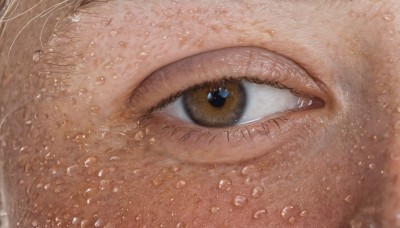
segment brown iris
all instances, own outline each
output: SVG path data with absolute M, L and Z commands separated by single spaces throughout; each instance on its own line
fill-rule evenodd
M 193 122 L 206 127 L 224 127 L 234 125 L 241 117 L 245 109 L 246 98 L 246 94 L 242 84 L 240 81 L 226 80 L 215 83 L 207 83 L 190 90 L 183 95 L 183 104 L 186 112 Z

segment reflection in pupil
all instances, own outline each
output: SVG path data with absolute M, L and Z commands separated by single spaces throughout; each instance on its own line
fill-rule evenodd
M 222 88 L 217 89 L 219 90 L 210 91 L 208 94 L 207 98 L 209 102 L 212 106 L 216 108 L 220 108 L 224 105 L 226 100 L 230 94 L 231 93 L 227 90 Z

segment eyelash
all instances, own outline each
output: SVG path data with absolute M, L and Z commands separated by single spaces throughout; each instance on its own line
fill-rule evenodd
M 192 86 L 172 94 L 155 105 L 151 107 L 145 112 L 144 111 L 144 116 L 149 115 L 154 112 L 157 111 L 161 110 L 167 106 L 168 105 L 174 102 L 181 96 L 187 92 L 203 85 L 209 84 L 213 84 L 223 80 L 232 81 L 239 81 L 244 80 L 248 82 L 267 85 L 267 86 L 271 86 L 280 89 L 286 89 L 290 90 L 293 94 L 298 95 L 300 95 L 299 94 L 295 92 L 290 88 L 277 81 L 265 81 L 252 77 L 245 77 L 237 78 L 227 77 L 223 77 L 216 80 L 203 82 L 203 83 Z
M 169 124 L 163 127 L 160 134 L 167 135 L 171 138 L 179 132 L 185 133 L 177 140 L 181 143 L 185 143 L 189 138 L 195 138 L 196 144 L 202 137 L 209 137 L 208 144 L 209 146 L 214 142 L 216 138 L 222 134 L 226 134 L 226 137 L 224 137 L 228 143 L 232 140 L 238 135 L 245 139 L 250 137 L 250 142 L 255 134 L 266 136 L 269 136 L 270 130 L 274 126 L 281 130 L 281 124 L 288 122 L 290 119 L 284 116 L 274 118 L 265 120 L 257 121 L 257 123 L 252 126 L 253 131 L 249 129 L 249 125 L 235 126 L 236 129 L 232 130 L 228 128 L 229 129 L 211 129 L 203 127 L 198 127 L 200 128 L 195 130 L 191 127 L 187 127 L 177 126 L 174 124 Z M 151 115 L 147 115 L 142 117 L 139 121 L 140 125 L 144 129 L 148 128 L 150 125 L 155 124 L 153 120 L 157 117 Z M 171 132 L 170 135 L 166 133 Z

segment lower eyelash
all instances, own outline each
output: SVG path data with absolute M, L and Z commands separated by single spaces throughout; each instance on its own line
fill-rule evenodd
M 202 138 L 208 138 L 208 145 L 212 144 L 218 136 L 225 134 L 228 143 L 233 140 L 237 137 L 241 137 L 244 139 L 251 139 L 248 141 L 252 141 L 254 134 L 269 136 L 272 127 L 276 127 L 281 131 L 280 125 L 284 123 L 289 121 L 289 119 L 285 117 L 279 117 L 260 121 L 258 121 L 254 124 L 250 124 L 241 126 L 239 125 L 226 129 L 195 129 L 191 127 L 181 126 L 176 126 L 176 124 L 168 124 L 162 128 L 158 134 L 172 138 L 179 133 L 183 134 L 176 140 L 182 144 L 191 139 L 196 139 L 194 140 L 197 144 Z M 143 130 L 153 124 L 156 117 L 150 115 L 141 119 L 140 124 L 142 126 Z

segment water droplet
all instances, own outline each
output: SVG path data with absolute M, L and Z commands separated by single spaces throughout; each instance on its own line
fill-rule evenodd
M 97 219 L 94 225 L 96 226 L 94 227 L 100 227 L 104 225 L 104 220 L 102 219 Z
M 141 141 L 143 139 L 144 135 L 142 131 L 140 131 L 136 133 L 135 136 L 135 140 L 137 141 Z
M 184 222 L 181 221 L 177 223 L 176 228 L 182 228 L 186 227 Z
M 40 50 L 36 50 L 38 51 L 35 51 L 32 58 L 33 62 L 37 63 L 38 62 L 39 62 L 41 58 L 44 53 L 44 52 Z
M 72 176 L 78 173 L 79 171 L 79 166 L 76 164 L 73 165 L 68 167 L 66 171 L 69 176 Z
M 211 213 L 213 213 L 213 214 L 218 212 L 220 209 L 219 207 L 214 206 L 210 208 Z
M 78 217 L 74 217 L 71 222 L 73 225 L 78 225 L 81 221 L 82 220 Z
M 186 181 L 185 180 L 181 180 L 177 182 L 176 187 L 177 188 L 179 189 L 184 187 L 186 185 Z
M 258 198 L 263 195 L 264 190 L 263 187 L 259 186 L 255 186 L 252 190 L 252 194 L 251 192 L 252 197 L 257 198 Z
M 97 194 L 98 190 L 97 188 L 89 188 L 85 190 L 84 195 L 85 198 L 89 198 L 92 197 Z
M 68 19 L 71 21 L 69 22 L 75 23 L 79 22 L 81 18 L 81 15 L 78 13 L 73 13 L 73 14 L 68 17 Z
M 103 77 L 98 77 L 97 79 L 96 77 L 95 84 L 98 85 L 103 85 L 105 82 L 105 78 Z
M 247 204 L 248 202 L 248 200 L 246 196 L 244 195 L 236 195 L 233 200 L 233 204 L 238 207 L 241 207 Z
M 147 57 L 149 55 L 149 51 L 143 51 L 141 52 L 140 52 L 138 57 L 143 59 Z
M 149 144 L 152 145 L 154 145 L 156 141 L 157 140 L 153 137 L 152 136 L 149 140 Z
M 35 218 L 32 222 L 32 226 L 35 227 L 37 227 L 39 225 L 37 220 Z
M 347 203 L 351 203 L 353 199 L 352 195 L 349 195 L 345 197 L 344 201 Z
M 375 170 L 375 165 L 376 164 L 372 163 L 368 165 L 369 169 L 373 170 L 374 168 Z
M 292 216 L 294 210 L 294 206 L 290 205 L 289 206 L 285 206 L 281 211 L 281 214 L 282 218 L 287 218 L 291 217 L 291 214 Z
M 86 167 L 90 167 L 96 164 L 98 160 L 97 157 L 92 156 L 92 157 L 87 158 L 84 163 L 84 164 Z
M 398 109 L 396 109 L 399 114 L 400 112 L 400 106 L 398 107 L 396 108 Z
M 256 170 L 255 166 L 253 165 L 247 165 L 249 166 L 245 166 L 241 171 L 242 176 L 243 175 L 247 175 L 246 176 L 251 174 L 255 172 Z
M 300 212 L 300 216 L 303 217 L 307 216 L 308 214 L 309 213 L 305 210 L 304 210 Z
M 266 213 L 267 211 L 264 209 L 259 209 L 261 210 L 257 210 L 253 215 L 253 218 L 256 219 L 262 218 Z
M 385 13 L 383 17 L 385 21 L 390 21 L 394 20 L 395 16 L 391 13 L 386 13 L 386 15 Z
M 127 12 L 124 16 L 124 20 L 127 21 L 132 21 L 135 17 L 133 13 L 131 12 Z
M 222 190 L 230 190 L 232 186 L 232 184 L 230 180 L 228 179 L 221 179 L 219 182 L 218 188 Z
M 296 222 L 296 218 L 294 217 L 290 217 L 288 220 L 288 221 L 290 224 L 294 224 Z

